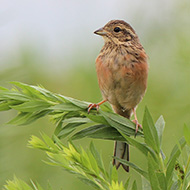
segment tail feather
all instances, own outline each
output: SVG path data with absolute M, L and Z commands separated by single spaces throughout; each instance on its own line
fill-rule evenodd
M 114 157 L 116 157 L 129 161 L 129 145 L 126 143 L 118 141 L 116 141 L 115 144 L 114 153 Z M 125 170 L 125 171 L 129 172 L 129 166 L 127 166 L 119 162 L 118 160 L 114 159 L 113 160 L 113 165 L 115 165 L 117 169 L 118 169 L 121 164 L 122 166 Z
M 129 145 L 127 143 L 119 141 L 117 141 L 115 142 L 114 153 L 114 157 L 116 157 L 129 161 Z M 112 106 L 114 111 L 118 114 L 129 119 L 132 113 L 132 110 L 124 110 L 121 108 L 114 106 Z M 123 167 L 125 171 L 129 172 L 129 166 L 127 166 L 121 163 L 115 159 L 113 159 L 113 165 L 115 165 L 117 169 L 118 169 L 121 164 L 122 166 Z

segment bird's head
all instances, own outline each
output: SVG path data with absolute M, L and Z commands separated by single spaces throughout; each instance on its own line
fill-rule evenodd
M 138 37 L 134 30 L 129 24 L 122 20 L 112 20 L 109 22 L 103 27 L 95 31 L 94 33 L 103 37 L 106 43 L 108 41 L 115 43 L 116 44 L 124 44 L 132 42 L 138 41 Z

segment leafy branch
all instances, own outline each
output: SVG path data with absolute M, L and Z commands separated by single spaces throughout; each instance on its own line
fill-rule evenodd
M 87 113 L 87 109 L 89 104 L 88 102 L 81 101 L 68 97 L 59 94 L 55 94 L 41 87 L 37 86 L 27 85 L 22 83 L 16 82 L 11 82 L 18 88 L 14 88 L 10 90 L 2 87 L 0 89 L 0 111 L 4 111 L 8 110 L 13 109 L 18 111 L 18 115 L 10 121 L 9 120 L 8 124 L 19 125 L 26 125 L 31 123 L 44 116 L 49 115 L 51 119 L 56 125 L 55 135 L 60 138 L 64 138 L 71 134 L 77 128 L 82 125 L 87 127 L 86 128 L 76 133 L 72 137 L 72 139 L 77 139 L 85 137 L 98 138 L 102 139 L 117 140 L 124 140 L 123 136 L 117 131 L 119 130 L 126 135 L 134 135 L 135 131 L 135 124 L 129 120 L 122 117 L 112 112 L 108 106 L 102 106 L 102 109 L 98 113 L 95 109 L 91 110 L 90 114 Z M 143 135 L 143 133 L 139 131 L 136 135 Z
M 62 167 L 69 172 L 77 175 L 83 181 L 91 185 L 96 189 L 104 190 L 115 189 L 119 189 L 124 190 L 123 184 L 118 182 L 118 178 L 116 168 L 110 165 L 110 173 L 106 172 L 102 159 L 92 142 L 90 145 L 90 149 L 86 152 L 83 148 L 77 149 L 73 144 L 69 143 L 68 147 L 64 146 L 60 140 L 55 136 L 53 136 L 53 140 L 46 135 L 42 134 L 43 141 L 33 135 L 29 142 L 30 146 L 34 148 L 45 150 L 50 161 L 46 163 L 54 166 L 58 166 Z
M 9 122 L 9 124 L 20 125 L 26 125 L 44 116 L 48 115 L 55 124 L 56 128 L 54 134 L 51 138 L 44 134 L 41 139 L 33 135 L 29 142 L 30 147 L 45 151 L 48 159 L 46 163 L 54 166 L 58 166 L 78 176 L 84 182 L 92 186 L 96 189 L 107 190 L 120 190 L 129 189 L 136 190 L 138 185 L 135 180 L 130 186 L 130 179 L 128 178 L 126 183 L 119 182 L 116 168 L 111 165 L 108 171 L 104 167 L 103 161 L 98 151 L 91 142 L 89 149 L 85 151 L 82 147 L 78 148 L 70 141 L 73 140 L 88 137 L 93 138 L 124 141 L 139 150 L 147 159 L 147 169 L 143 169 L 132 162 L 116 158 L 124 164 L 129 166 L 142 176 L 142 190 L 181 190 L 190 189 L 190 155 L 190 127 L 184 126 L 184 135 L 174 147 L 171 152 L 170 156 L 166 156 L 162 150 L 162 138 L 165 122 L 162 115 L 155 124 L 147 108 L 145 110 L 142 124 L 144 132 L 140 131 L 136 134 L 142 137 L 143 142 L 139 142 L 139 138 L 134 138 L 135 130 L 135 124 L 129 120 L 112 112 L 108 106 L 103 105 L 99 111 L 93 110 L 88 115 L 87 110 L 89 103 L 81 101 L 50 92 L 43 88 L 38 86 L 27 85 L 22 83 L 14 82 L 15 87 L 11 90 L 1 87 L 0 96 L 0 110 L 3 111 L 13 109 L 18 111 L 18 115 Z M 25 190 L 26 189 L 42 190 L 41 186 L 32 184 L 33 188 L 16 178 L 12 181 L 8 181 L 6 186 L 4 186 L 6 190 L 19 189 Z M 68 137 L 69 141 L 68 146 L 63 145 L 60 139 Z

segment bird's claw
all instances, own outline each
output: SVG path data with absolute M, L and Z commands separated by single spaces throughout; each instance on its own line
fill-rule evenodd
M 135 120 L 132 121 L 134 122 L 136 126 L 135 133 L 135 137 L 136 137 L 139 127 L 142 129 L 142 125 L 137 122 L 139 121 L 135 119 Z
M 92 108 L 96 108 L 97 112 L 99 109 L 99 104 L 95 104 L 97 103 L 93 104 L 89 104 L 88 109 L 88 114 L 89 114 Z

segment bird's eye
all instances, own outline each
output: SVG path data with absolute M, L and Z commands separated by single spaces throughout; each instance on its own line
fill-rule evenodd
M 114 32 L 120 32 L 122 30 L 118 27 L 115 27 L 114 30 Z

